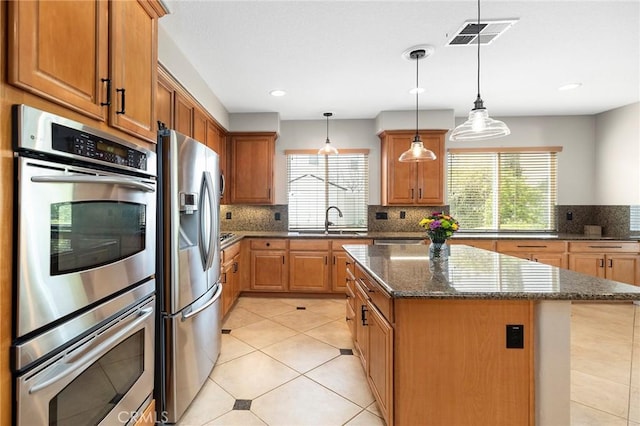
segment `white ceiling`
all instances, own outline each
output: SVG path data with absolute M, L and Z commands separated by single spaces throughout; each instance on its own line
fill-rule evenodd
M 171 13 L 160 20 L 161 25 L 230 113 L 257 112 L 278 112 L 282 120 L 323 119 L 322 112 L 332 111 L 335 119 L 373 118 L 381 111 L 415 109 L 415 96 L 407 93 L 415 84 L 415 61 L 403 59 L 401 54 L 413 45 L 432 44 L 436 52 L 420 62 L 420 86 L 427 90 L 419 96 L 419 109 L 455 109 L 455 116 L 466 116 L 476 97 L 476 46 L 445 46 L 450 37 L 465 21 L 477 19 L 477 3 L 473 1 L 320 1 L 258 1 L 164 0 Z M 640 0 L 628 1 L 502 1 L 482 0 L 481 20 L 518 19 L 517 23 L 491 44 L 481 47 L 481 93 L 491 116 L 593 114 L 640 101 Z M 581 82 L 583 87 L 570 91 L 557 91 L 558 87 L 568 82 Z M 288 95 L 276 99 L 267 93 L 273 89 L 285 89 Z

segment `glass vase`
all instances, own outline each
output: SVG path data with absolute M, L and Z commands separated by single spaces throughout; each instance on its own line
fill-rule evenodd
M 429 259 L 433 261 L 438 260 L 444 260 L 448 259 L 449 255 L 449 248 L 446 242 L 446 240 L 438 241 L 431 240 L 429 247 Z

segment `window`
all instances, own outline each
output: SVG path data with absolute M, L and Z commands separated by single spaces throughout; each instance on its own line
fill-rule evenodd
M 633 205 L 631 206 L 630 207 L 630 231 L 640 231 L 640 205 Z
M 448 197 L 451 214 L 459 221 L 462 231 L 552 231 L 556 229 L 557 153 L 561 151 L 560 146 L 536 149 L 450 149 L 448 156 Z
M 340 154 L 326 156 L 310 151 L 286 151 L 287 160 L 289 229 L 324 229 L 325 213 L 328 206 L 337 206 L 344 216 L 339 217 L 338 212 L 332 209 L 328 215 L 334 229 L 346 229 L 367 230 L 368 180 L 368 150 L 340 150 Z

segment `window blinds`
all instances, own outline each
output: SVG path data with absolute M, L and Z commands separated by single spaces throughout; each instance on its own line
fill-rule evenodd
M 288 200 L 289 230 L 307 229 L 324 229 L 325 215 L 326 209 L 330 206 L 338 206 L 344 217 L 340 217 L 334 208 L 329 213 L 329 221 L 333 223 L 331 229 L 346 229 L 367 230 L 368 182 L 368 154 L 361 152 L 345 152 L 341 150 L 339 155 L 323 155 L 287 152 Z
M 489 152 L 456 150 L 450 150 L 448 156 L 448 197 L 451 214 L 459 221 L 462 230 L 469 231 L 551 231 L 556 229 L 557 171 L 557 152 L 545 150 L 519 151 L 514 149 L 503 152 L 493 151 Z

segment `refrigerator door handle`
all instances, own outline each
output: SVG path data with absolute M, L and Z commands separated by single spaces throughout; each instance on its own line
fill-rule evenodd
M 222 198 L 224 195 L 226 187 L 226 182 L 224 174 L 221 173 L 220 176 L 220 197 Z
M 209 205 L 209 214 L 203 214 L 207 209 L 201 209 L 201 236 L 200 249 L 205 271 L 212 267 L 214 256 L 214 249 L 216 237 L 214 217 L 213 211 L 214 213 L 215 206 L 213 185 L 211 175 L 207 170 L 203 174 L 203 182 L 201 198 L 201 203 L 204 203 L 207 198 Z M 208 235 L 203 235 L 205 227 L 203 222 L 209 219 Z M 206 248 L 203 244 L 205 238 L 209 240 Z M 206 191 L 207 197 L 204 196 Z
M 184 321 L 197 315 L 208 308 L 212 305 L 219 300 L 222 293 L 222 284 L 218 282 L 216 291 L 210 300 L 202 306 L 195 310 L 183 315 L 181 320 Z

